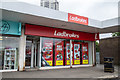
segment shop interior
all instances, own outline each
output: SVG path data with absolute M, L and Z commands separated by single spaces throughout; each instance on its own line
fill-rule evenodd
M 19 43 L 19 37 L 15 37 L 5 36 L 0 36 L 0 70 L 13 70 L 18 69 L 18 57 Z

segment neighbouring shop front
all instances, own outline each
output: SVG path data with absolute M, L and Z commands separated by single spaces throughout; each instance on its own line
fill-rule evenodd
M 94 41 L 99 39 L 99 34 L 91 33 L 82 32 L 70 30 L 60 29 L 61 28 L 56 28 L 41 26 L 37 25 L 25 24 L 25 35 L 27 36 L 26 41 L 26 49 L 25 66 L 27 68 L 34 68 L 51 67 L 55 67 L 60 66 L 58 67 L 66 66 L 70 66 L 70 64 L 72 63 L 73 66 L 82 65 L 91 65 L 93 64 L 94 52 Z M 70 63 L 70 59 L 72 59 L 72 62 Z M 71 44 L 72 46 L 72 47 L 70 46 Z M 69 56 L 73 55 L 72 56 L 72 57 Z M 72 55 L 71 53 L 72 50 Z
M 17 22 L 9 21 L 2 20 L 1 22 L 0 20 L 0 71 L 1 71 L 17 70 L 18 68 L 18 58 L 19 52 L 18 54 L 19 48 L 19 38 L 21 34 L 21 23 Z

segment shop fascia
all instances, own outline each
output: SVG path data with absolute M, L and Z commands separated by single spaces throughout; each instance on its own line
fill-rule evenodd
M 56 30 L 55 29 L 54 36 L 58 36 L 67 37 L 73 38 L 71 37 L 75 38 L 79 38 L 79 35 L 72 33 L 72 34 L 65 32 L 67 31 L 59 32 Z
M 88 18 L 86 17 L 81 16 L 69 13 L 68 14 L 68 22 L 78 23 L 79 24 L 88 25 Z
M 83 40 L 88 41 L 92 41 L 99 40 L 99 34 L 98 32 L 96 36 L 95 33 L 88 33 L 76 31 L 62 29 L 56 28 L 47 27 L 36 25 L 34 25 L 26 24 L 25 35 L 32 35 L 37 36 L 35 35 L 39 36 L 50 37 L 59 38 L 70 39 Z
M 87 23 L 87 20 L 86 20 L 82 18 L 70 16 L 70 20 L 77 21 L 78 22 Z

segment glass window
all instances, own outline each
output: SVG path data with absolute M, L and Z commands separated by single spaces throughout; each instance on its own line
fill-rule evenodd
M 0 70 L 8 70 L 17 69 L 18 67 L 18 54 L 19 42 L 19 38 L 15 37 L 6 37 L 8 36 L 4 37 L 6 36 L 2 37 L 4 36 L 0 37 Z
M 63 47 L 65 47 L 64 43 L 64 39 L 60 39 L 50 38 L 42 38 L 42 63 L 41 63 L 43 68 L 43 66 L 64 66 L 65 64 L 64 60 L 65 61 L 64 55 L 65 57 L 65 48 Z
M 50 39 L 46 38 L 44 39 L 43 39 L 42 52 L 42 66 L 53 66 L 53 39 Z
M 88 50 L 88 43 L 82 43 L 82 64 L 89 64 L 88 61 L 89 63 L 88 59 L 89 61 Z
M 42 67 L 49 66 L 66 66 L 68 65 L 69 67 L 70 63 L 70 40 L 64 39 L 48 38 L 42 38 L 42 50 L 41 48 L 42 52 L 41 50 L 42 54 L 42 61 L 41 63 Z M 72 40 L 72 64 L 75 65 L 88 64 L 88 55 L 87 57 L 88 53 L 88 43 L 84 43 L 79 40 Z M 86 46 L 87 49 L 82 49 Z
M 65 43 L 65 65 L 70 65 L 70 41 L 66 40 Z M 73 54 L 72 56 L 72 65 L 73 63 Z
M 60 39 L 56 39 L 55 42 L 55 66 L 63 66 L 64 64 L 64 40 Z
M 73 50 L 74 48 L 73 52 L 74 56 L 73 55 L 74 59 L 74 65 L 79 65 L 80 63 L 81 55 L 80 57 L 81 53 L 80 49 L 81 47 L 80 48 L 81 43 L 78 41 L 74 41 L 73 44 Z

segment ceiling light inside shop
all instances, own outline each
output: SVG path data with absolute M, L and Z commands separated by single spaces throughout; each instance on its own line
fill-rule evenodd
M 0 36 L 0 39 L 4 37 Z

